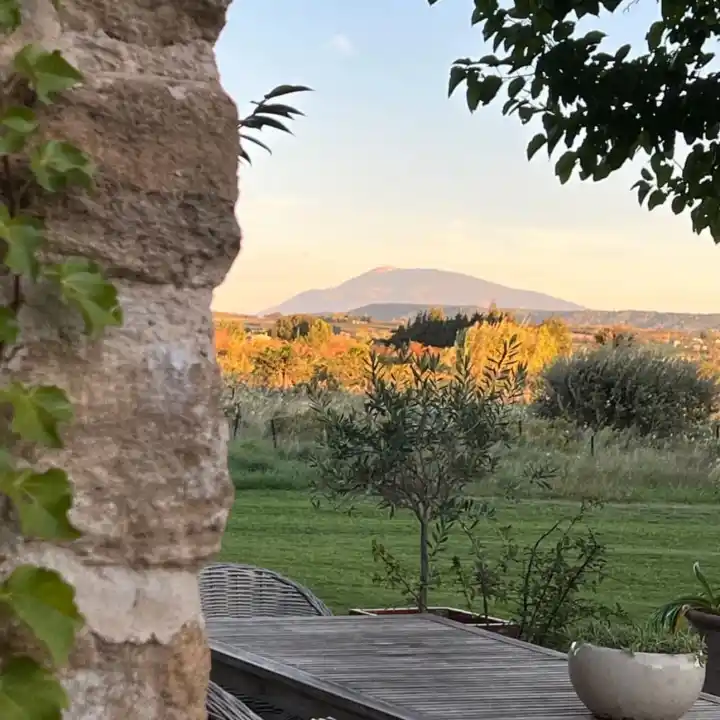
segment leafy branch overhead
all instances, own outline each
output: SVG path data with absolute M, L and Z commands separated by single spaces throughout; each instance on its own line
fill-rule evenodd
M 280 85 L 265 95 L 261 101 L 253 101 L 255 107 L 249 115 L 239 121 L 240 137 L 242 141 L 246 140 L 259 146 L 269 153 L 273 152 L 267 144 L 242 130 L 262 131 L 265 127 L 292 134 L 287 122 L 299 116 L 304 116 L 303 112 L 287 104 L 274 102 L 278 98 L 288 95 L 303 92 L 312 92 L 311 88 L 298 85 Z M 251 163 L 250 156 L 242 146 L 240 152 L 240 159 Z
M 470 111 L 494 102 L 505 88 L 503 115 L 516 115 L 524 125 L 539 119 L 543 128 L 527 145 L 528 159 L 544 148 L 550 158 L 556 152 L 555 173 L 563 184 L 575 173 L 582 180 L 602 181 L 641 153 L 647 161 L 635 186 L 639 201 L 651 210 L 669 201 L 674 214 L 689 212 L 693 230 L 698 234 L 708 229 L 715 243 L 720 243 L 720 72 L 709 68 L 715 56 L 709 49 L 720 38 L 720 4 L 715 0 L 661 0 L 658 19 L 647 28 L 645 49 L 633 49 L 629 43 L 612 51 L 601 30 L 580 31 L 578 21 L 587 27 L 588 19 L 620 11 L 633 12 L 635 2 L 620 9 L 621 0 L 475 0 L 471 23 L 480 27 L 485 41 L 491 44 L 494 52 L 478 59 L 463 58 L 455 61 L 450 72 L 449 94 L 463 84 Z

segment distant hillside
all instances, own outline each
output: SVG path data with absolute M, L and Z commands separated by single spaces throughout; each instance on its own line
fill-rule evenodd
M 573 326 L 602 326 L 625 325 L 640 329 L 657 330 L 681 330 L 695 332 L 720 329 L 720 314 L 671 313 L 647 311 L 609 311 L 587 310 L 564 311 L 526 310 L 515 308 L 516 316 L 531 323 L 538 323 L 552 316 L 560 317 Z M 389 303 L 374 303 L 355 308 L 347 313 L 353 316 L 368 316 L 379 322 L 400 322 L 434 306 L 429 304 Z M 446 315 L 450 316 L 459 313 L 470 315 L 475 312 L 484 310 L 488 307 L 441 305 Z M 502 310 L 511 308 L 497 303 Z
M 276 306 L 265 310 L 263 315 L 278 312 L 283 314 L 304 313 L 318 314 L 349 311 L 355 308 L 371 304 L 420 304 L 424 306 L 462 306 L 486 308 L 493 303 L 500 307 L 553 311 L 582 310 L 580 305 L 537 292 L 507 287 L 465 274 L 431 269 L 404 269 L 380 267 L 353 278 L 333 288 L 308 290 L 299 294 Z

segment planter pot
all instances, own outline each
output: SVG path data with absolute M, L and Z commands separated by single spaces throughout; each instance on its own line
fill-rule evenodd
M 571 682 L 579 698 L 595 717 L 605 720 L 679 720 L 689 711 L 700 695 L 705 677 L 705 668 L 694 655 L 676 655 L 649 653 L 634 653 L 576 642 L 572 645 L 568 658 L 568 668 Z
M 705 639 L 707 646 L 706 676 L 703 691 L 720 697 L 720 615 L 696 610 L 689 610 L 686 614 L 688 620 L 691 624 Z
M 518 627 L 503 619 L 492 617 L 487 617 L 464 610 L 449 607 L 436 606 L 427 608 L 427 613 L 446 618 L 452 621 L 477 627 L 509 637 L 517 637 Z M 419 614 L 418 608 L 406 607 L 399 608 L 351 609 L 349 615 L 364 615 L 377 616 Z

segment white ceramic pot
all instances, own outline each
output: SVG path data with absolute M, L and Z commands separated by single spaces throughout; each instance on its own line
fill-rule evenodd
M 575 642 L 571 647 L 568 659 L 568 667 L 571 682 L 580 700 L 596 717 L 605 720 L 679 720 L 688 712 L 700 695 L 705 677 L 705 666 L 693 655 L 674 655 L 639 652 L 635 653 Z

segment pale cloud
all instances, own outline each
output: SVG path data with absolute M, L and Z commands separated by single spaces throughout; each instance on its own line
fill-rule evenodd
M 329 44 L 332 49 L 343 56 L 353 56 L 356 52 L 355 47 L 351 40 L 345 34 L 339 33 L 332 37 Z

